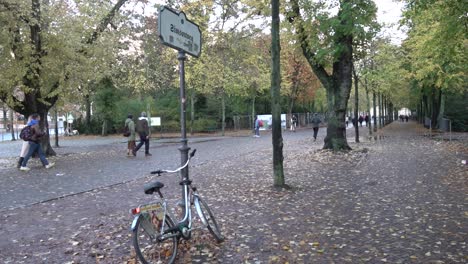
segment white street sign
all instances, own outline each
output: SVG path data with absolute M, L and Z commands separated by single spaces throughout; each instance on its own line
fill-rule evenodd
M 72 115 L 70 114 L 69 113 L 67 120 L 68 123 L 73 123 L 74 119 Z
M 159 35 L 162 41 L 162 43 L 178 50 L 181 50 L 196 57 L 199 57 L 201 53 L 201 32 L 198 25 L 188 20 L 183 12 L 179 12 L 164 6 L 160 10 L 158 19 Z
M 150 126 L 161 126 L 161 118 L 159 117 L 151 117 L 150 122 Z

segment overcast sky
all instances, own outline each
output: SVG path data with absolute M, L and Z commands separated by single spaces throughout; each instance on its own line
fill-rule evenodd
M 378 12 L 377 17 L 379 22 L 387 24 L 387 28 L 383 28 L 381 33 L 385 36 L 390 36 L 394 44 L 400 44 L 407 35 L 400 29 L 398 29 L 398 22 L 401 17 L 401 11 L 404 5 L 401 1 L 387 0 L 374 0 L 378 8 Z M 154 14 L 159 11 L 153 9 L 152 6 L 155 3 L 162 3 L 165 1 L 159 0 L 150 0 L 150 4 L 146 7 L 146 14 Z
M 398 29 L 398 22 L 401 17 L 401 11 L 404 5 L 400 2 L 396 2 L 392 0 L 374 0 L 378 8 L 378 12 L 377 17 L 379 22 L 384 23 L 389 25 L 392 24 L 391 28 L 383 29 L 383 34 L 386 36 L 391 36 L 393 44 L 400 44 L 402 40 L 406 37 L 405 33 L 401 30 Z

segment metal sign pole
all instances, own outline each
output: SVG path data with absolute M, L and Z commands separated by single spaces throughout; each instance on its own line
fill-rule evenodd
M 184 67 L 185 65 L 186 55 L 184 51 L 179 51 L 178 56 L 179 64 L 179 68 L 180 90 L 180 113 L 181 137 L 181 141 L 182 145 L 180 146 L 179 150 L 181 154 L 181 165 L 183 165 L 187 162 L 188 158 L 188 153 L 190 149 L 187 144 L 186 131 L 186 109 L 185 86 L 185 71 Z M 182 180 L 189 178 L 188 166 L 181 170 L 181 176 Z M 184 192 L 184 190 L 181 191 Z

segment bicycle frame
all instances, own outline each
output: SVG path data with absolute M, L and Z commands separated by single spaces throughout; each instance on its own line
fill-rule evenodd
M 137 208 L 131 210 L 131 213 L 135 215 L 134 219 L 131 226 L 131 230 L 133 231 L 135 230 L 137 221 L 142 217 L 147 217 L 151 214 L 155 213 L 161 223 L 163 223 L 166 221 L 166 217 L 169 213 L 167 210 L 167 201 L 164 199 L 160 199 L 163 201 L 158 201 L 154 203 L 147 204 L 138 206 Z M 152 225 L 147 225 L 147 222 L 141 222 L 145 226 L 145 230 L 152 239 L 158 239 L 163 240 L 172 237 L 172 236 L 165 237 L 164 225 L 161 225 L 160 231 L 150 233 L 148 230 L 155 231 Z M 155 233 L 159 233 L 157 237 L 153 237 Z
M 179 182 L 183 189 L 183 205 L 184 209 L 183 213 L 183 217 L 178 213 L 176 219 L 167 208 L 167 202 L 161 192 L 161 188 L 165 187 L 163 183 L 156 181 L 149 184 L 145 185 L 145 193 L 150 195 L 158 192 L 160 200 L 147 204 L 139 205 L 137 208 L 131 209 L 131 213 L 135 216 L 131 226 L 133 234 L 133 241 L 137 256 L 144 263 L 148 263 L 147 258 L 152 257 L 154 252 L 150 252 L 148 256 L 144 256 L 144 250 L 141 250 L 140 242 L 162 245 L 162 247 L 155 250 L 163 250 L 158 256 L 164 258 L 167 263 L 173 263 L 177 254 L 177 246 L 180 238 L 188 241 L 191 237 L 191 232 L 199 228 L 191 228 L 198 220 L 194 221 L 192 209 L 194 206 L 202 224 L 213 236 L 219 244 L 224 240 L 214 216 L 206 203 L 199 195 L 196 187 L 192 186 L 192 182 L 187 175 Z M 195 150 L 194 150 L 185 164 L 180 168 L 173 170 L 160 170 L 151 172 L 151 174 L 158 174 L 159 177 L 163 173 L 172 173 L 177 172 L 188 166 L 190 159 L 194 156 Z M 139 232 L 144 232 L 145 235 L 139 236 Z M 176 225 L 174 220 L 178 220 Z

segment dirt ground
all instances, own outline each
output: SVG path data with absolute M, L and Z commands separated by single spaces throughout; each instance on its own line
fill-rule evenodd
M 468 263 L 466 239 L 468 235 L 467 209 L 468 173 L 467 166 L 461 162 L 468 159 L 468 141 L 465 134 L 459 134 L 452 142 L 436 137 L 428 137 L 418 124 L 394 122 L 370 138 L 365 132 L 363 143 L 355 143 L 349 136 L 352 152 L 334 154 L 320 149 L 324 142 L 314 142 L 310 131 L 299 132 L 291 136 L 285 134 L 284 167 L 287 188 L 273 188 L 271 157 L 271 138 L 265 134 L 258 148 L 253 138 L 237 138 L 238 146 L 223 147 L 223 140 L 204 143 L 211 154 L 190 168 L 191 178 L 216 215 L 226 240 L 218 245 L 206 231 L 196 231 L 192 240 L 181 243 L 177 263 Z M 121 177 L 117 182 L 80 192 L 73 192 L 23 206 L 2 207 L 0 218 L 0 263 L 137 263 L 131 240 L 130 226 L 132 219 L 128 209 L 152 199 L 142 192 L 142 185 L 154 179 L 150 176 L 127 178 Z M 70 164 L 70 173 L 76 175 L 76 184 L 80 184 L 79 179 L 91 180 L 99 175 L 144 174 L 143 159 L 132 162 L 122 161 L 120 145 L 111 144 L 88 149 L 85 159 L 76 153 L 57 157 L 63 164 Z M 175 205 L 180 194 L 178 177 L 162 176 L 159 180 L 165 183 L 164 192 L 171 205 Z M 1 176 L 39 184 L 47 172 L 42 172 L 26 177 L 13 170 L 1 170 L 10 174 Z M 38 190 L 17 186 L 14 193 L 25 197 L 44 188 Z M 101 162 L 106 165 L 97 173 L 94 167 Z M 242 152 L 235 147 L 251 149 Z M 3 186 L 2 191 L 9 192 L 8 187 Z

